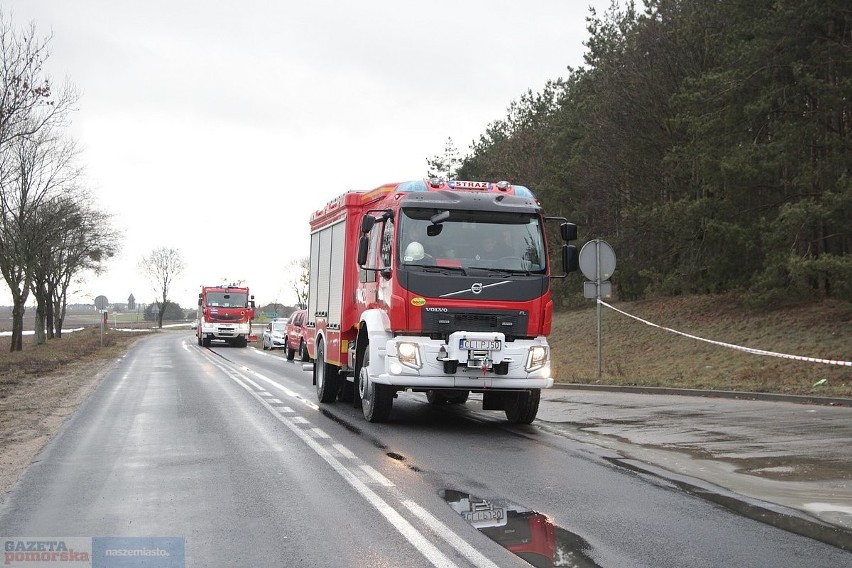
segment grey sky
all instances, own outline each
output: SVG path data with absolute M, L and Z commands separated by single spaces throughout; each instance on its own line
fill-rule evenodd
M 507 106 L 529 89 L 539 91 L 548 80 L 566 76 L 568 66 L 581 66 L 589 5 L 602 14 L 610 0 L 534 0 L 524 3 L 497 0 L 321 2 L 184 0 L 0 0 L 0 9 L 20 27 L 34 21 L 41 36 L 53 32 L 48 70 L 55 80 L 69 77 L 82 96 L 70 131 L 82 149 L 81 162 L 101 207 L 114 214 L 115 225 L 124 231 L 123 249 L 106 274 L 81 285 L 77 298 L 87 302 L 100 293 L 122 303 L 132 293 L 141 303 L 154 300 L 152 288 L 136 268 L 140 256 L 161 245 L 180 249 L 188 267 L 171 294 L 184 308 L 193 307 L 199 285 L 244 279 L 260 302 L 294 303 L 287 264 L 308 253 L 308 215 L 348 189 L 370 189 L 384 183 L 424 177 L 427 159 L 441 152 L 449 136 L 463 154 L 492 121 L 504 118 Z

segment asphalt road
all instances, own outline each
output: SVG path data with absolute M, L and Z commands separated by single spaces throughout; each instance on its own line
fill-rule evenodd
M 137 343 L 39 455 L 0 507 L 0 537 L 177 537 L 185 540 L 186 566 L 529 566 L 505 548 L 540 550 L 537 528 L 550 527 L 555 537 L 554 559 L 562 566 L 850 566 L 850 552 L 841 549 L 849 534 L 839 525 L 798 509 L 740 495 L 688 473 L 614 446 L 665 451 L 664 444 L 630 442 L 626 420 L 595 418 L 592 402 L 582 402 L 581 392 L 547 391 L 538 420 L 532 426 L 509 426 L 501 413 L 483 411 L 475 396 L 466 406 L 432 407 L 421 394 L 401 393 L 388 424 L 368 424 L 349 403 L 317 406 L 309 374 L 300 365 L 252 348 L 198 347 L 191 333 L 169 331 Z M 770 520 L 732 506 L 730 500 L 755 504 L 774 513 Z M 804 535 L 802 526 L 824 526 L 830 534 Z M 467 522 L 460 513 L 469 507 L 480 529 Z

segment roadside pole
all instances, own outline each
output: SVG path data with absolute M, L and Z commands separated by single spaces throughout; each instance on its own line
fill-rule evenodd
M 100 344 L 102 348 L 104 345 L 104 341 L 105 329 L 108 324 L 108 311 L 105 309 L 101 311 L 101 340 Z
M 579 255 L 579 265 L 582 273 L 589 281 L 584 282 L 584 298 L 595 299 L 596 303 L 597 368 L 597 380 L 602 377 L 602 344 L 601 321 L 601 298 L 610 298 L 612 294 L 612 286 L 609 280 L 615 269 L 616 260 L 614 252 L 611 246 L 601 239 L 595 239 L 586 243 L 582 248 Z

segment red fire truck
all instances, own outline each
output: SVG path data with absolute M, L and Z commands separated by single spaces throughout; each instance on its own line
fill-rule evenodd
M 310 218 L 311 236 L 308 317 L 310 355 L 314 362 L 313 378 L 319 400 L 327 404 L 339 398 L 362 407 L 365 418 L 372 423 L 387 420 L 398 391 L 425 392 L 431 404 L 465 403 L 470 392 L 483 393 L 483 409 L 504 411 L 510 423 L 531 423 L 537 414 L 541 389 L 552 386 L 548 339 L 552 322 L 551 278 L 563 278 L 578 268 L 577 248 L 567 242 L 577 238 L 577 227 L 562 217 L 544 217 L 539 202 L 528 188 L 508 183 L 449 181 L 430 179 L 384 185 L 370 191 L 350 191 L 330 201 Z M 552 276 L 544 227 L 549 220 L 558 223 L 561 240 L 561 274 Z
M 196 330 L 198 345 L 209 347 L 212 340 L 222 340 L 232 346 L 241 347 L 246 347 L 249 341 L 253 341 L 257 338 L 252 334 L 251 321 L 255 315 L 255 305 L 254 296 L 249 294 L 249 288 L 229 285 L 202 286 L 198 299 L 197 321 Z

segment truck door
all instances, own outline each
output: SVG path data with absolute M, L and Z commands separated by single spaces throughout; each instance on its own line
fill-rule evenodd
M 361 311 L 378 307 L 385 304 L 384 292 L 382 290 L 383 284 L 387 280 L 380 274 L 385 268 L 390 270 L 393 238 L 393 224 L 391 220 L 386 220 L 375 223 L 368 236 L 369 242 L 367 261 L 363 268 L 359 270 L 359 290 L 357 297 Z

